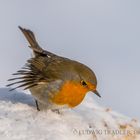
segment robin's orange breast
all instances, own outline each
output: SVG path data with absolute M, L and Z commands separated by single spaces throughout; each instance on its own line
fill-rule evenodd
M 57 92 L 53 98 L 51 98 L 52 102 L 53 102 L 58 105 L 65 105 L 67 104 L 70 108 L 71 106 L 71 108 L 76 106 L 81 103 L 85 96 L 88 91 L 88 89 L 84 87 L 79 83 L 76 83 L 74 82 L 69 81 L 65 83 L 62 87 L 58 93 Z

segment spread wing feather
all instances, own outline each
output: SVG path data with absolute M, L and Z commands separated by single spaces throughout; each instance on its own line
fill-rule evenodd
M 31 59 L 27 61 L 27 63 L 24 68 L 24 70 L 22 70 L 22 69 L 13 74 L 14 76 L 18 76 L 13 78 L 12 78 L 7 81 L 14 81 L 6 86 L 10 87 L 18 84 L 19 84 L 19 85 L 11 89 L 11 90 L 15 90 L 17 88 L 24 87 L 24 89 L 27 89 L 32 87 L 38 85 L 38 83 L 43 81 L 47 81 L 47 78 L 45 73 L 46 69 L 46 65 L 43 62 L 43 60 L 41 61 L 42 58 L 31 58 Z

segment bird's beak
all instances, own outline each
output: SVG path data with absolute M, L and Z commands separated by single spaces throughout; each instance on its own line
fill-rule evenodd
M 98 97 L 102 97 L 101 96 L 97 90 L 92 90 L 93 94 L 94 92 Z

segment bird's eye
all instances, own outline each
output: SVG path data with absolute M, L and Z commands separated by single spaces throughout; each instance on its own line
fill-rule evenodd
M 83 86 L 87 86 L 87 83 L 83 80 L 82 79 L 81 83 Z

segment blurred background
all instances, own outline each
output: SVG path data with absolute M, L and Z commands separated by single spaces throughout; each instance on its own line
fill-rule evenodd
M 26 0 L 22 1 L 16 0 L 8 1 L 10 0 L 1 0 L 0 3 L 0 65 L 0 88 L 5 87 L 8 78 L 11 78 L 11 74 L 20 69 L 31 55 L 31 50 L 27 47 L 28 43 L 27 42 L 19 30 L 18 25 L 30 29 L 34 31 L 41 46 L 47 50 L 69 58 L 77 60 L 87 65 L 94 70 L 98 79 L 98 89 L 103 98 L 100 99 L 94 95 L 95 100 L 100 104 L 111 108 L 131 117 L 140 119 L 140 111 L 138 106 L 140 106 L 140 33 L 140 0 L 131 1 L 133 0 L 58 0 L 42 0 L 38 1 L 32 0 Z

